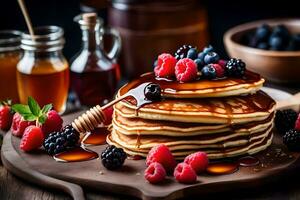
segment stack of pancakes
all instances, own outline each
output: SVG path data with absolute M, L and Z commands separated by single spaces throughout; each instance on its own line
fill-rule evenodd
M 163 99 L 160 101 L 150 103 L 138 108 L 134 98 L 128 98 L 116 104 L 113 118 L 111 134 L 107 138 L 107 143 L 123 148 L 129 155 L 138 155 L 146 157 L 149 150 L 154 146 L 162 143 L 168 146 L 177 159 L 181 159 L 193 152 L 198 151 L 205 151 L 210 159 L 216 159 L 256 153 L 265 149 L 272 143 L 272 129 L 274 116 L 275 104 L 274 100 L 260 90 L 264 81 L 259 75 L 249 71 L 247 71 L 245 76 L 241 79 L 235 78 L 229 78 L 218 80 L 201 80 L 190 83 L 180 83 L 164 79 L 156 79 L 153 74 L 145 74 L 138 79 L 126 85 L 119 90 L 118 95 L 123 95 L 131 89 L 136 87 L 142 83 L 151 82 L 157 83 L 161 86 Z

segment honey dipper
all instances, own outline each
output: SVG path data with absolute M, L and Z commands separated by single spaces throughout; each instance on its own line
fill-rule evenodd
M 77 118 L 72 122 L 72 126 L 77 132 L 82 133 L 89 132 L 93 130 L 100 124 L 104 122 L 106 118 L 104 112 L 102 111 L 112 106 L 122 100 L 130 96 L 136 99 L 137 103 L 136 107 L 139 107 L 145 104 L 151 103 L 153 100 L 157 99 L 157 95 L 156 97 L 151 99 L 151 96 L 145 94 L 145 89 L 147 88 L 150 92 L 158 89 L 159 91 L 159 96 L 160 94 L 160 88 L 158 84 L 156 84 L 149 82 L 147 82 L 142 84 L 137 87 L 130 90 L 126 93 L 121 96 L 118 97 L 112 101 L 102 107 L 99 105 L 93 107 Z

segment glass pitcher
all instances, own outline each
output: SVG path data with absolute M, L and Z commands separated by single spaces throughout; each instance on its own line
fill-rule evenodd
M 76 54 L 72 60 L 70 69 L 71 71 L 71 86 L 78 98 L 81 104 L 87 106 L 93 106 L 98 104 L 102 105 L 105 104 L 112 99 L 117 87 L 118 82 L 120 78 L 119 66 L 116 61 L 117 56 L 118 57 L 121 45 L 121 40 L 118 32 L 113 29 L 103 27 L 103 21 L 94 13 L 85 13 L 74 18 L 75 22 L 79 23 L 82 33 L 82 48 L 80 52 Z M 112 50 L 108 53 L 106 53 L 103 48 L 103 35 L 105 34 L 111 35 L 113 39 Z

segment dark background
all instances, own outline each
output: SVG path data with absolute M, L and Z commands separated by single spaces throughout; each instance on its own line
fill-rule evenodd
M 297 1 L 271 1 L 255 0 L 247 1 L 243 0 L 237 1 L 229 0 L 225 1 L 207 0 L 203 2 L 208 12 L 209 28 L 211 43 L 224 57 L 225 53 L 222 40 L 223 33 L 231 27 L 242 23 L 260 19 L 290 17 L 300 17 L 300 10 Z M 77 0 L 25 0 L 26 4 L 34 26 L 47 25 L 55 25 L 62 26 L 65 31 L 66 45 L 64 51 L 65 56 L 69 59 L 79 50 L 81 42 L 80 30 L 77 24 L 73 22 L 73 17 L 80 13 L 82 10 L 83 1 Z M 2 0 L 0 7 L 0 29 L 9 29 L 26 30 L 26 25 L 16 0 Z M 106 19 L 106 14 L 105 9 L 99 10 L 99 15 Z

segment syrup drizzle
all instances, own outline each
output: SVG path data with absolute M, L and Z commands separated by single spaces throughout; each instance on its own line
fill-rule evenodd
M 162 90 L 162 94 L 173 94 L 177 92 L 178 91 L 183 91 L 187 90 L 191 91 L 198 90 L 211 89 L 216 92 L 216 89 L 242 84 L 251 84 L 260 81 L 261 79 L 260 75 L 253 72 L 247 71 L 246 72 L 243 78 L 227 78 L 212 80 L 205 80 L 203 79 L 185 83 L 180 83 L 174 79 L 158 78 L 155 77 L 154 73 L 148 73 L 144 74 L 137 79 L 131 82 L 125 86 L 120 90 L 120 95 L 123 95 L 127 93 L 130 89 L 135 88 L 144 83 L 150 82 L 154 83 L 159 84 Z
M 87 149 L 83 147 L 78 147 L 73 149 L 57 154 L 53 157 L 56 161 L 61 162 L 78 162 L 91 160 L 95 159 L 99 157 L 97 153 L 88 149 Z
M 88 145 L 101 145 L 106 144 L 106 138 L 110 131 L 106 128 L 108 127 L 101 127 L 97 128 L 88 134 L 82 139 L 81 144 Z

